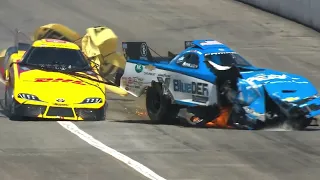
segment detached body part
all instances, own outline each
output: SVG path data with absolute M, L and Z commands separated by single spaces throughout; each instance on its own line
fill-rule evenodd
M 192 116 L 189 120 L 193 123 L 189 123 L 198 127 L 217 128 L 228 128 L 230 129 L 235 128 L 229 124 L 229 120 L 232 109 L 232 107 L 228 106 L 225 107 L 221 107 L 220 111 L 217 118 L 216 118 L 211 121 L 202 123 L 203 119 L 199 118 L 200 117 Z

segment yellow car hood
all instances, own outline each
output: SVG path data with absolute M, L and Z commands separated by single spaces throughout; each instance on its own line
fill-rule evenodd
M 16 85 L 14 94 L 23 93 L 31 94 L 37 96 L 41 100 L 47 102 L 56 102 L 57 98 L 61 98 L 65 99 L 65 103 L 78 103 L 82 102 L 86 98 L 101 98 L 104 102 L 105 96 L 105 85 L 88 79 L 57 72 L 51 72 L 39 70 L 29 70 L 19 74 L 19 81 Z M 89 76 L 94 79 L 97 79 L 97 77 Z M 82 73 L 83 75 L 87 74 Z

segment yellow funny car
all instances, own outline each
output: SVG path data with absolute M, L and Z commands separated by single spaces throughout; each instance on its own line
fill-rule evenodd
M 55 37 L 40 37 L 39 29 L 34 39 L 29 43 L 23 43 L 19 41 L 18 35 L 16 35 L 15 45 L 5 50 L 0 57 L 1 65 L 1 73 L 6 84 L 5 89 L 4 107 L 8 112 L 9 119 L 21 119 L 25 117 L 50 119 L 71 120 L 105 120 L 107 107 L 107 103 L 106 90 L 122 95 L 127 95 L 112 82 L 108 81 L 101 72 L 104 66 L 109 64 L 101 61 L 107 61 L 108 58 L 99 57 L 107 50 L 96 52 L 96 56 L 90 55 L 91 49 L 97 51 L 99 44 L 95 47 L 88 47 L 88 44 L 94 45 L 92 36 L 82 38 L 82 46 L 68 39 L 63 40 Z M 123 59 L 114 57 L 112 62 L 123 61 Z M 75 39 L 77 37 L 73 34 L 69 34 L 69 38 L 73 35 Z M 63 31 L 65 35 L 68 35 L 67 31 Z M 124 64 L 118 68 L 122 68 L 125 65 Z M 92 41 L 86 44 L 85 41 Z M 101 63 L 100 67 L 96 65 Z M 100 46 L 104 45 L 101 42 Z

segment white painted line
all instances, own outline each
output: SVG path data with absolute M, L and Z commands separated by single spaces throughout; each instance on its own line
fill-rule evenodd
M 89 144 L 106 153 L 121 161 L 143 175 L 152 180 L 166 180 L 166 179 L 160 176 L 142 164 L 117 151 L 107 146 L 82 130 L 79 128 L 73 123 L 69 121 L 58 121 L 58 122 L 61 126 L 77 136 L 88 143 Z

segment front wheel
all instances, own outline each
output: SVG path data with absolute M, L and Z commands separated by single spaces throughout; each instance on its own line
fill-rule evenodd
M 21 116 L 17 114 L 16 109 L 17 104 L 15 100 L 14 99 L 13 94 L 13 90 L 12 88 L 8 88 L 7 90 L 6 88 L 5 95 L 5 106 L 8 113 L 8 118 L 11 120 L 21 120 L 22 118 Z
M 163 123 L 168 124 L 166 123 L 171 123 L 176 119 L 177 115 L 179 112 L 179 108 L 177 105 L 171 104 L 171 103 L 170 99 L 163 95 L 161 86 L 159 84 L 155 84 L 147 89 L 146 96 L 146 107 L 148 115 L 150 119 L 153 123 Z
M 17 115 L 16 109 L 17 103 L 13 100 L 12 100 L 9 108 L 8 117 L 10 120 L 15 120 L 17 121 L 22 120 L 22 115 L 21 117 L 18 113 Z

